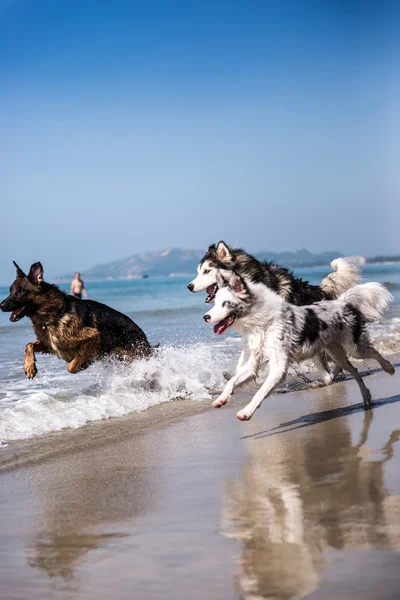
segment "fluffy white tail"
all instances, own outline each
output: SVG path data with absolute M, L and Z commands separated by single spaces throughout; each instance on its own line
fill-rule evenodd
M 370 283 L 360 284 L 355 286 L 340 296 L 340 299 L 353 305 L 362 313 L 366 320 L 373 321 L 380 319 L 390 304 L 394 299 L 390 293 L 382 284 L 375 282 L 368 282 Z
M 347 290 L 356 284 L 360 278 L 360 271 L 359 267 L 343 258 L 338 258 L 332 261 L 331 266 L 334 272 L 329 274 L 321 281 L 320 286 L 326 293 L 330 294 L 332 298 L 337 298 Z

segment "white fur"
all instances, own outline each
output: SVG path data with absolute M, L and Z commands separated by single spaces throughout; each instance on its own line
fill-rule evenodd
M 194 287 L 190 290 L 193 292 L 201 292 L 205 290 L 210 286 L 216 283 L 216 277 L 217 269 L 209 264 L 208 259 L 198 266 L 197 270 L 198 274 L 194 280 L 188 284 Z
M 337 298 L 339 296 L 358 282 L 360 278 L 360 270 L 358 266 L 343 258 L 337 258 L 331 262 L 331 266 L 334 272 L 329 274 L 321 281 L 320 285 L 321 289 Z
M 374 282 L 368 282 L 368 283 L 356 285 L 344 293 L 341 298 L 345 301 L 355 306 L 360 310 L 367 321 L 372 321 L 379 320 L 393 300 L 393 297 L 387 289 L 382 284 Z
M 204 317 L 209 323 L 218 323 L 233 313 L 237 317 L 233 325 L 242 334 L 243 352 L 235 375 L 228 381 L 223 392 L 212 405 L 219 408 L 229 400 L 236 386 L 256 377 L 261 364 L 267 361 L 269 368 L 267 379 L 247 406 L 236 414 L 240 420 L 249 420 L 263 401 L 285 377 L 291 360 L 299 361 L 319 355 L 323 350 L 340 366 L 352 374 L 358 384 L 366 406 L 370 404 L 371 396 L 361 377 L 348 359 L 348 355 L 363 358 L 375 358 L 387 373 L 393 374 L 394 367 L 372 347 L 365 325 L 366 321 L 375 319 L 381 316 L 392 299 L 391 294 L 380 283 L 370 283 L 356 286 L 335 300 L 318 302 L 310 306 L 299 307 L 290 304 L 262 284 L 247 284 L 234 273 L 228 284 L 220 278 L 214 306 Z M 356 340 L 357 323 L 360 334 Z M 358 314 L 354 308 L 361 312 L 361 321 Z

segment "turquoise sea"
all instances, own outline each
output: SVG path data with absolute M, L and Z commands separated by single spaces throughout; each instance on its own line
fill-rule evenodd
M 35 340 L 29 319 L 24 319 L 14 324 L 9 322 L 9 314 L 0 313 L 0 442 L 4 444 L 12 440 L 23 439 L 68 427 L 80 427 L 89 422 L 145 410 L 150 406 L 183 398 L 195 401 L 209 399 L 221 389 L 225 381 L 223 373 L 232 370 L 240 351 L 240 340 L 233 331 L 220 338 L 214 335 L 211 327 L 207 326 L 201 318 L 208 308 L 204 302 L 205 294 L 191 294 L 186 288 L 189 278 L 152 278 L 143 280 L 87 282 L 89 297 L 107 304 L 128 315 L 142 327 L 153 344 L 160 343 L 162 348 L 156 357 L 127 366 L 104 361 L 75 376 L 67 373 L 65 363 L 53 356 L 37 356 L 38 376 L 32 381 L 27 380 L 23 371 L 24 348 L 27 342 Z M 363 275 L 365 281 L 378 281 L 386 283 L 395 298 L 395 304 L 382 322 L 371 325 L 372 334 L 378 348 L 386 354 L 400 351 L 400 264 L 385 264 L 364 266 Z M 314 283 L 318 283 L 330 268 L 296 269 L 296 274 Z M 0 287 L 0 299 L 8 295 L 8 287 Z M 59 285 L 66 290 L 69 286 Z

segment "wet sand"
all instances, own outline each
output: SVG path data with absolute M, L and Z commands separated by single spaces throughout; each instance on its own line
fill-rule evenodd
M 250 394 L 238 395 L 230 407 L 211 411 L 205 403 L 176 402 L 149 410 L 144 413 L 42 437 L 0 449 L 0 596 L 1 600 L 90 599 L 212 599 L 259 598 L 290 599 L 399 599 L 400 593 L 400 374 L 390 377 L 378 370 L 365 378 L 375 400 L 373 410 L 363 411 L 356 382 L 349 380 L 323 389 L 277 394 L 267 400 L 249 423 L 238 422 L 234 414 Z

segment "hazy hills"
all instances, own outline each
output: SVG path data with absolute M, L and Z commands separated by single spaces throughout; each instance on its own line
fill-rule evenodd
M 87 280 L 122 279 L 140 278 L 144 276 L 154 277 L 159 276 L 174 276 L 185 275 L 194 277 L 199 261 L 204 254 L 204 250 L 192 250 L 180 248 L 172 248 L 156 252 L 148 252 L 134 255 L 108 263 L 96 265 L 82 272 L 82 277 Z M 275 261 L 280 264 L 291 268 L 313 266 L 328 266 L 333 259 L 344 255 L 338 251 L 329 251 L 318 254 L 314 254 L 305 249 L 294 252 L 259 252 L 254 255 L 260 260 Z M 73 273 L 64 275 L 60 279 L 72 279 Z

